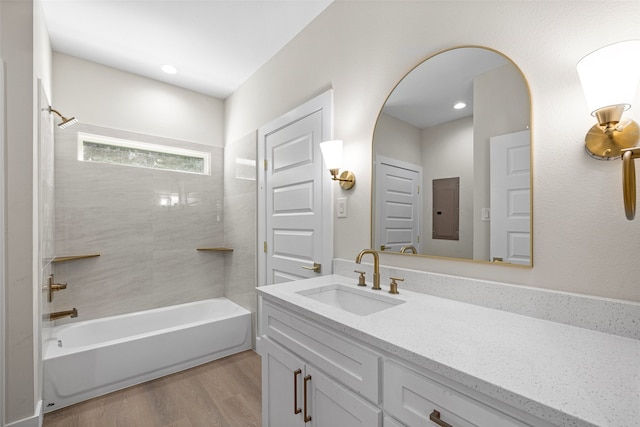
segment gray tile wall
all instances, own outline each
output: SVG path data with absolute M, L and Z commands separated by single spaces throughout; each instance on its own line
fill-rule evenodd
M 78 307 L 78 321 L 137 311 L 203 299 L 224 296 L 224 253 L 198 252 L 195 248 L 225 246 L 223 222 L 223 149 L 204 145 L 127 132 L 85 124 L 79 124 L 65 130 L 55 130 L 55 194 L 56 256 L 99 253 L 100 257 L 54 264 L 57 282 L 68 282 L 68 289 L 55 293 L 54 308 L 60 310 Z M 212 172 L 210 176 L 116 165 L 82 162 L 77 160 L 77 131 L 136 141 L 211 152 Z M 161 206 L 160 199 L 178 195 L 178 206 Z

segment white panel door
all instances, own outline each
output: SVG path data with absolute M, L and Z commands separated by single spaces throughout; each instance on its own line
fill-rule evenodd
M 508 263 L 530 265 L 531 261 L 530 172 L 530 130 L 490 138 L 490 205 L 491 209 L 490 236 L 490 260 L 501 260 Z
M 420 252 L 420 235 L 422 203 L 420 189 L 420 185 L 422 178 L 422 172 L 420 167 L 380 156 L 376 157 L 376 201 L 374 250 L 399 251 L 403 246 L 412 245 Z
M 331 273 L 332 248 L 331 205 L 329 174 L 324 168 L 319 145 L 322 141 L 330 139 L 330 106 L 331 94 L 327 93 L 313 100 L 259 130 L 259 142 L 264 145 L 260 149 L 265 165 L 265 170 L 260 182 L 261 202 L 259 199 L 260 212 L 259 233 L 264 241 L 264 251 L 259 260 L 260 285 L 277 283 L 308 278 Z

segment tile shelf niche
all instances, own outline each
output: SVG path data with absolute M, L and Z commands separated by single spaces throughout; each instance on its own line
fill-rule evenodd
M 57 256 L 53 258 L 52 262 L 57 263 L 75 260 L 91 258 L 98 257 L 101 255 L 99 254 L 89 254 L 85 255 L 81 255 L 61 256 Z
M 216 252 L 233 252 L 234 249 L 226 247 L 208 247 L 206 248 L 197 248 L 197 251 Z

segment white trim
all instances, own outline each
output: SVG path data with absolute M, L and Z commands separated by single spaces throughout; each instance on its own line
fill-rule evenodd
M 198 172 L 192 172 L 180 170 L 153 168 L 155 170 L 166 170 L 176 172 L 211 175 L 211 153 L 156 144 L 135 141 L 122 139 L 100 135 L 78 132 L 77 141 L 77 161 L 84 161 L 83 151 L 85 142 L 149 151 L 170 154 L 193 157 L 202 158 L 204 162 L 204 170 L 202 173 Z M 125 164 L 122 166 L 145 167 L 136 165 L 130 165 Z
M 6 427 L 42 427 L 43 423 L 43 409 L 42 405 L 43 401 L 39 400 L 37 403 L 34 413 L 35 414 L 29 417 L 19 420 L 6 425 Z
M 266 234 L 266 218 L 264 214 L 266 209 L 265 182 L 265 172 L 264 163 L 266 155 L 264 141 L 268 135 L 291 123 L 318 111 L 322 111 L 322 141 L 333 139 L 333 90 L 330 89 L 265 125 L 259 128 L 257 153 L 258 161 L 258 195 L 257 212 L 258 222 L 257 226 L 258 246 L 257 266 L 258 270 L 258 286 L 266 285 L 266 255 L 263 249 L 263 242 L 267 241 Z M 326 172 L 322 187 L 323 199 L 331 202 L 323 204 L 323 229 L 328 231 L 323 234 L 323 247 L 322 274 L 332 274 L 333 244 L 333 229 L 332 215 L 333 211 L 332 194 L 330 175 Z
M 5 328 L 7 324 L 5 316 L 5 302 L 6 298 L 5 287 L 5 246 L 6 244 L 4 231 L 5 229 L 5 187 L 3 184 L 0 188 L 0 289 L 0 426 L 4 425 L 5 403 L 5 349 Z M 6 108 L 5 89 L 5 62 L 0 57 L 0 174 L 2 177 L 2 182 L 6 182 L 5 159 L 5 136 L 6 132 L 5 127 Z

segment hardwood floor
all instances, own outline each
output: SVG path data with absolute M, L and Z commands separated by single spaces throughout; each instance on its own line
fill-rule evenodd
M 44 420 L 43 427 L 224 427 L 261 427 L 261 367 L 260 356 L 253 351 L 249 350 L 197 367 L 80 403 L 46 414 Z

